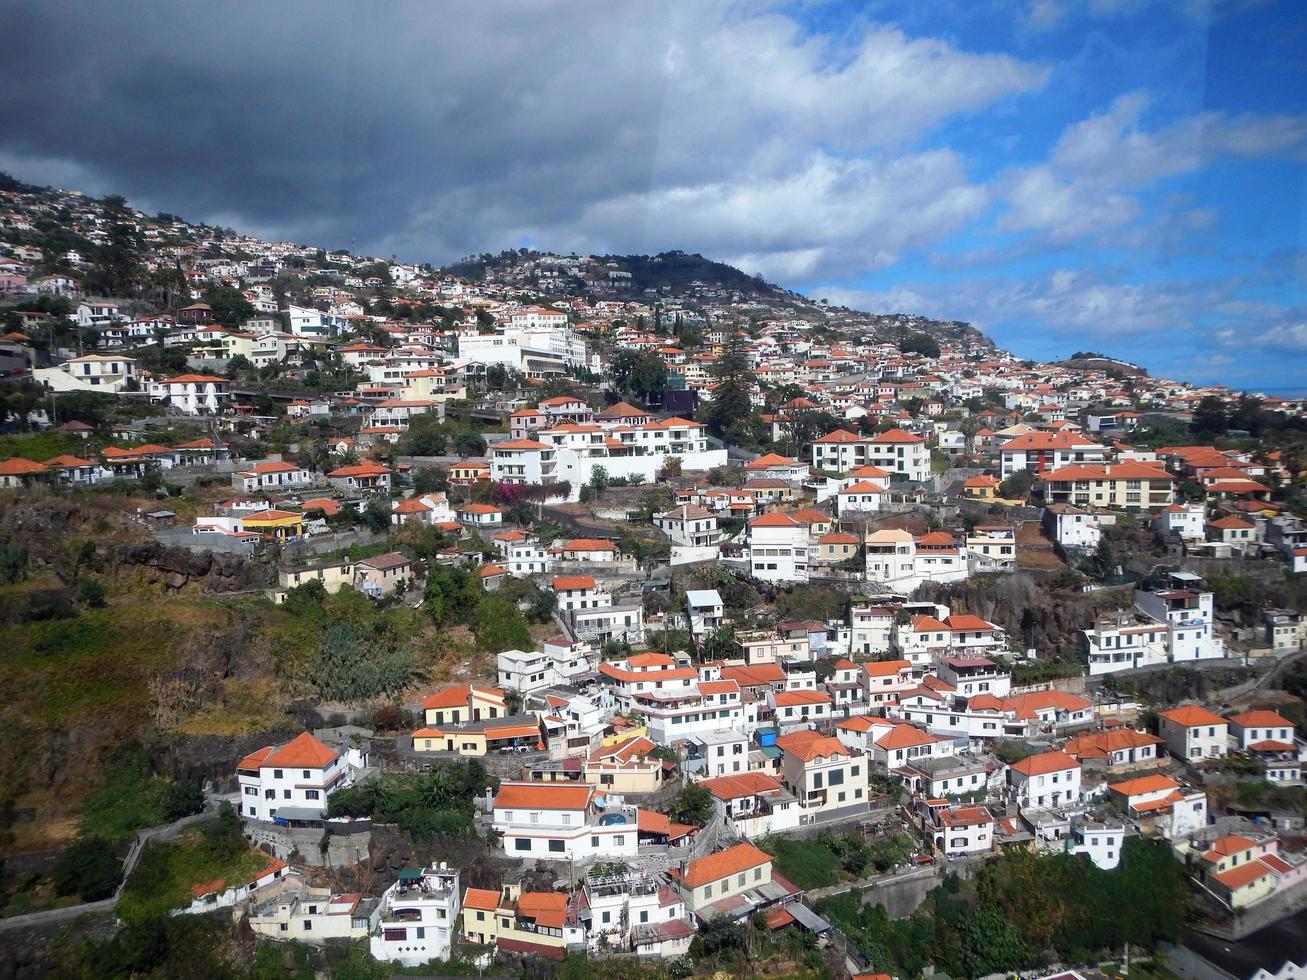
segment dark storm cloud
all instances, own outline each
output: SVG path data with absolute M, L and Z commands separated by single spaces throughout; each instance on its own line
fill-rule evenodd
M 886 28 L 870 29 L 842 47 L 804 35 L 793 21 L 763 10 L 702 3 L 684 5 L 279 3 L 4 3 L 8 37 L 7 102 L 22 107 L 0 132 L 0 164 L 28 179 L 51 179 L 124 194 L 138 203 L 269 235 L 437 261 L 530 238 L 554 248 L 636 249 L 686 246 L 744 259 L 769 271 L 829 269 L 836 253 L 884 254 L 946 232 L 984 209 L 984 191 L 970 186 L 959 160 L 947 151 L 913 152 L 911 142 L 936 121 L 1042 85 L 1044 72 L 1005 56 L 977 56 Z M 904 198 L 900 177 L 910 171 L 924 199 Z

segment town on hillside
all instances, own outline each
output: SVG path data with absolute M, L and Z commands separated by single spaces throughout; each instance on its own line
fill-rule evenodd
M 740 975 L 836 976 L 1233 977 L 1222 949 L 1259 950 L 1307 927 L 1307 402 L 1163 379 L 1106 355 L 1078 350 L 1056 364 L 1019 359 L 964 323 L 851 310 L 784 290 L 699 255 L 593 256 L 514 250 L 437 267 L 252 237 L 103 198 L 0 178 L 0 602 L 8 757 L 0 770 L 0 930 L 191 929 L 196 953 L 250 943 L 270 975 L 323 965 L 574 979 L 643 963 L 649 977 Z

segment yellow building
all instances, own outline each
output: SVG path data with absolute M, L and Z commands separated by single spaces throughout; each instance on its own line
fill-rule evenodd
M 244 531 L 261 534 L 265 539 L 284 540 L 303 535 L 303 516 L 298 513 L 270 509 L 249 514 L 242 519 Z
M 586 760 L 583 771 L 583 781 L 616 793 L 653 793 L 662 786 L 670 771 L 663 759 L 652 755 L 658 746 L 648 738 L 640 737 L 595 750 Z
M 997 499 L 997 489 L 1001 481 L 992 475 L 983 474 L 967 479 L 964 483 L 963 491 L 966 498 L 984 501 L 991 501 Z
M 541 737 L 538 722 L 529 718 L 513 718 L 497 721 L 469 722 L 459 726 L 445 727 L 424 727 L 413 732 L 413 749 L 418 752 L 433 751 L 455 752 L 464 757 L 481 757 L 503 748 L 515 749 L 520 747 L 534 749 L 541 747 Z
M 350 559 L 322 562 L 288 568 L 278 569 L 279 586 L 284 590 L 298 587 L 314 581 L 322 584 L 326 592 L 333 594 L 344 588 L 352 587 L 354 578 L 354 566 Z
M 424 721 L 429 726 L 456 725 L 474 721 L 488 720 L 506 717 L 508 713 L 505 693 L 497 688 L 481 688 L 470 685 L 456 685 L 438 691 L 423 700 Z
M 499 892 L 487 889 L 467 888 L 463 898 L 463 934 L 469 941 L 484 945 L 492 945 L 505 952 L 533 953 L 559 959 L 564 955 L 569 938 L 581 938 L 583 933 L 574 921 L 570 927 L 573 936 L 569 936 L 569 899 L 566 894 L 543 892 L 523 892 L 519 885 L 507 885 Z
M 1174 504 L 1174 478 L 1170 473 L 1156 465 L 1128 461 L 1114 464 L 1081 464 L 1066 466 L 1043 474 L 1039 479 L 1046 504 L 1061 503 L 1084 506 L 1137 510 Z
M 729 918 L 743 918 L 758 908 L 772 903 L 771 898 L 765 898 L 757 891 L 772 883 L 772 856 L 745 842 L 688 863 L 684 868 L 672 868 L 668 873 L 685 902 L 686 908 L 700 919 L 706 921 L 718 915 L 725 915 Z

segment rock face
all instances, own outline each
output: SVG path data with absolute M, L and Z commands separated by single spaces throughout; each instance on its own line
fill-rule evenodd
M 149 582 L 163 582 L 170 590 L 178 590 L 190 584 L 199 584 L 207 593 L 227 593 L 266 588 L 276 584 L 276 573 L 272 564 L 225 553 L 196 551 L 178 547 L 165 546 L 155 540 L 113 547 L 102 557 L 106 574 L 132 574 L 136 568 L 146 568 Z
M 919 597 L 947 604 L 952 613 L 976 615 L 1003 628 L 1010 636 L 1028 646 L 1032 646 L 1043 656 L 1076 648 L 1078 643 L 1077 632 L 1091 625 L 1096 615 L 1104 611 L 1131 605 L 1131 587 L 1104 590 L 1089 594 L 1049 591 L 1046 576 L 1024 571 L 998 576 L 975 578 L 948 586 L 926 584 L 919 592 Z
M 275 584 L 276 574 L 272 562 L 224 553 L 202 552 L 166 545 L 144 536 L 145 532 L 132 514 L 114 506 L 112 498 L 71 498 L 38 494 L 11 501 L 0 515 L 0 541 L 25 549 L 33 565 L 50 568 L 66 584 L 88 571 L 98 575 L 116 577 L 139 574 L 144 568 L 147 582 L 175 590 L 198 584 L 205 592 L 222 593 L 266 588 Z
M 154 756 L 156 770 L 188 782 L 211 780 L 220 788 L 234 781 L 235 766 L 245 756 L 262 747 L 283 743 L 300 733 L 292 729 L 266 731 L 237 736 L 205 735 L 182 736 L 159 746 Z

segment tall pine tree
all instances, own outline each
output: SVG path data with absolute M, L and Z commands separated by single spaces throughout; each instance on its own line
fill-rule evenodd
M 717 382 L 703 420 L 714 435 L 721 436 L 731 425 L 748 419 L 752 411 L 751 393 L 753 381 L 748 348 L 748 338 L 740 332 L 729 337 L 712 370 Z

